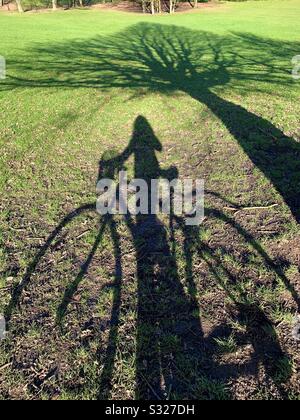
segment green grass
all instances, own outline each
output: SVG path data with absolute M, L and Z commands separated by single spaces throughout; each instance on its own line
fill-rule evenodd
M 148 398 L 161 396 L 152 364 L 161 357 L 163 398 L 227 399 L 232 398 L 299 398 L 298 352 L 291 340 L 292 321 L 299 308 L 299 263 L 297 255 L 300 209 L 297 201 L 300 191 L 299 143 L 300 83 L 291 78 L 293 56 L 300 55 L 299 0 L 227 3 L 197 12 L 154 17 L 116 12 L 84 10 L 50 13 L 0 14 L 1 39 L 0 54 L 7 59 L 7 79 L 0 82 L 0 193 L 0 312 L 10 314 L 10 329 L 7 339 L 0 345 L 1 377 L 0 393 L 4 399 L 41 399 Z M 165 220 L 171 255 L 156 256 L 156 264 L 143 260 L 146 239 L 134 238 L 134 230 L 119 217 L 104 231 L 101 244 L 92 256 L 87 273 L 83 267 L 99 232 L 99 220 L 91 206 L 66 222 L 43 253 L 38 254 L 50 234 L 71 211 L 87 203 L 95 203 L 99 160 L 108 153 L 120 153 L 128 146 L 137 116 L 144 116 L 164 150 L 156 153 L 162 171 L 175 166 L 181 176 L 206 179 L 206 220 L 199 230 L 185 232 L 180 225 L 172 232 Z M 155 291 L 156 303 L 148 289 L 165 266 L 165 277 L 174 279 L 179 294 L 162 283 Z M 156 308 L 161 316 L 159 329 L 138 310 L 141 302 L 149 313 Z M 11 300 L 12 288 L 26 278 L 28 283 L 17 300 Z M 151 152 L 139 167 L 140 172 L 151 172 Z M 132 176 L 138 171 L 132 157 L 125 164 Z M 265 209 L 243 209 L 247 207 L 269 206 L 275 203 L 279 206 Z M 136 371 L 141 371 L 140 384 L 136 390 Z M 168 384 L 169 368 L 177 378 Z M 202 324 L 203 334 L 199 334 L 199 314 Z M 122 275 L 118 272 L 118 257 L 121 261 Z M 135 270 L 137 265 L 144 274 L 144 279 Z M 110 319 L 112 309 L 119 321 Z M 57 318 L 62 317 L 60 329 L 56 324 Z
M 233 335 L 228 336 L 230 337 L 224 338 L 216 338 L 215 341 L 218 347 L 220 352 L 225 353 L 234 353 L 237 349 L 237 344 Z

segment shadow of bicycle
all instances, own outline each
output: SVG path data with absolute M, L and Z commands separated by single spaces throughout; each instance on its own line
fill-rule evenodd
M 167 225 L 154 214 L 132 216 L 128 214 L 122 218 L 133 244 L 137 287 L 135 366 L 136 376 L 135 386 L 137 399 L 198 399 L 199 380 L 205 377 L 220 378 L 226 382 L 241 375 L 251 375 L 257 377 L 262 365 L 268 378 L 275 383 L 279 393 L 284 396 L 284 383 L 289 379 L 290 371 L 283 378 L 279 373 L 280 362 L 288 358 L 281 346 L 274 325 L 262 308 L 258 299 L 249 296 L 241 284 L 243 280 L 234 274 L 224 264 L 219 252 L 201 239 L 201 227 L 187 226 L 184 218 L 171 214 Z M 120 314 L 122 303 L 122 292 L 128 287 L 124 283 L 122 241 L 118 226 L 120 221 L 113 215 L 101 216 L 98 232 L 90 251 L 74 280 L 67 286 L 56 312 L 56 325 L 62 335 L 66 334 L 64 322 L 79 287 L 84 280 L 101 245 L 105 233 L 109 233 L 113 245 L 114 279 L 110 286 L 114 292 L 109 323 L 110 331 L 106 345 L 98 350 L 102 353 L 106 351 L 99 381 L 98 399 L 107 399 L 111 395 L 120 331 Z M 126 149 L 121 153 L 110 152 L 104 155 L 99 164 L 99 179 L 106 178 L 115 179 L 132 158 L 134 178 L 143 180 L 148 184 L 149 204 L 151 195 L 151 180 L 161 178 L 171 180 L 179 176 L 176 168 L 162 169 L 156 154 L 162 151 L 162 146 L 148 121 L 140 115 L 135 122 L 132 137 Z M 213 279 L 216 290 L 221 290 L 231 303 L 232 318 L 243 325 L 243 331 L 235 336 L 240 343 L 249 343 L 253 350 L 250 360 L 241 365 L 234 361 L 221 364 L 216 361 L 217 350 L 216 341 L 219 337 L 230 337 L 234 330 L 227 323 L 217 322 L 208 332 L 203 325 L 201 314 L 201 295 L 198 288 L 203 280 L 195 270 L 195 259 L 203 263 Z M 77 209 L 66 216 L 49 237 L 28 268 L 23 280 L 15 289 L 5 314 L 8 324 L 21 301 L 22 294 L 30 288 L 32 275 L 39 270 L 39 265 L 58 236 L 71 223 L 79 217 L 96 211 L 96 203 L 91 203 Z M 235 232 L 240 241 L 247 244 L 276 275 L 292 296 L 299 312 L 300 306 L 299 297 L 280 267 L 276 266 L 260 244 L 235 221 L 216 208 L 206 208 L 206 217 L 226 224 Z

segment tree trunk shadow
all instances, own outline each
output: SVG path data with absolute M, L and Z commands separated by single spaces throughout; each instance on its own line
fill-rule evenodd
M 244 108 L 220 97 L 212 92 L 198 94 L 194 91 L 189 93 L 193 98 L 206 105 L 223 123 L 256 167 L 267 177 L 279 194 L 280 194 L 298 223 L 300 222 L 300 144 L 293 139 L 287 136 L 267 120 L 248 111 Z

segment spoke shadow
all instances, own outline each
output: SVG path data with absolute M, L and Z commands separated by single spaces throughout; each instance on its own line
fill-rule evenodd
M 232 303 L 232 318 L 245 327 L 245 332 L 234 336 L 239 344 L 252 344 L 253 354 L 250 361 L 241 366 L 237 363 L 219 365 L 213 362 L 213 356 L 207 361 L 211 377 L 228 380 L 240 378 L 241 374 L 259 376 L 260 365 L 264 366 L 267 377 L 275 383 L 279 394 L 285 399 L 289 396 L 284 386 L 292 374 L 291 370 L 287 369 L 284 376 L 281 369 L 281 364 L 288 360 L 288 356 L 281 346 L 275 326 L 261 307 L 261 302 L 249 300 L 248 296 L 238 283 L 239 279 L 226 268 L 214 250 L 200 240 L 199 228 L 185 226 L 184 220 L 174 217 L 184 233 L 184 244 L 186 263 L 186 275 L 189 280 L 189 292 L 193 297 L 197 287 L 193 277 L 193 256 L 197 255 L 206 263 L 216 282 L 216 286 L 224 290 Z M 296 307 L 300 312 L 300 300 L 298 294 L 285 275 L 281 268 L 275 264 L 260 244 L 241 226 L 232 219 L 216 209 L 206 208 L 206 215 L 229 225 L 236 230 L 244 242 L 249 244 L 261 257 L 265 266 L 273 270 L 283 283 L 293 298 Z M 219 326 L 204 339 L 204 347 L 209 351 L 212 347 L 214 353 L 218 352 L 213 348 L 214 340 L 224 336 L 229 337 L 231 332 L 227 324 Z

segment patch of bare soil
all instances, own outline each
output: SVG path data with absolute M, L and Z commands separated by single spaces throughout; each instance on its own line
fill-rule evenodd
M 23 6 L 24 12 L 33 13 L 46 13 L 53 12 L 53 9 L 51 8 L 36 8 L 28 6 L 28 7 L 25 6 L 24 8 Z M 10 2 L 1 7 L 0 5 L 0 12 L 17 12 L 17 10 L 18 10 L 16 5 L 14 2 Z M 56 10 L 65 10 L 64 8 L 60 8 L 60 7 Z
M 5 12 L 9 12 L 9 11 L 13 12 L 17 11 L 17 7 L 15 3 L 8 3 L 3 6 L 0 6 L 0 13 L 1 11 Z
M 140 13 L 142 12 L 141 8 L 137 3 L 133 2 L 123 2 L 119 3 L 106 3 L 96 4 L 91 6 L 92 9 L 111 10 L 121 11 L 125 12 L 136 13 Z

